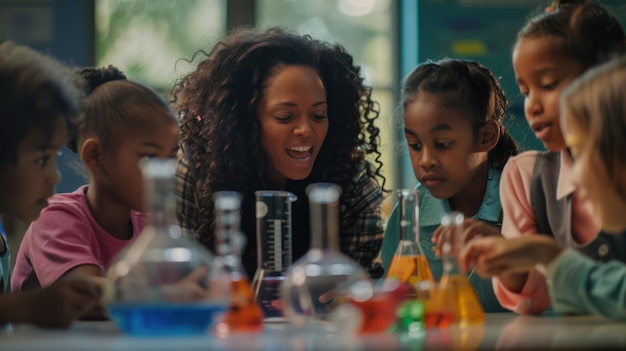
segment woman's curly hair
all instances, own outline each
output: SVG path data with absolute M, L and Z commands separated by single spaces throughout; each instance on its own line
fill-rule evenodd
M 268 160 L 260 144 L 261 125 L 257 117 L 258 102 L 269 80 L 276 72 L 276 67 L 283 65 L 305 65 L 314 68 L 319 74 L 326 90 L 329 122 L 328 132 L 307 182 L 324 181 L 337 183 L 344 188 L 350 184 L 360 162 L 369 154 L 373 154 L 376 165 L 367 170 L 371 177 L 378 177 L 385 181 L 380 172 L 379 129 L 373 124 L 379 113 L 378 104 L 371 99 L 371 88 L 365 85 L 359 67 L 354 65 L 352 56 L 345 51 L 343 47 L 315 40 L 309 36 L 289 33 L 278 27 L 264 31 L 241 29 L 231 32 L 225 40 L 218 43 L 209 54 L 198 52 L 207 57 L 198 64 L 197 69 L 177 82 L 171 92 L 173 108 L 179 113 L 181 121 L 181 144 L 195 176 L 199 226 L 195 236 L 210 248 L 214 245 L 208 239 L 213 231 L 213 193 L 223 190 L 235 190 L 244 195 L 267 186 L 266 165 Z

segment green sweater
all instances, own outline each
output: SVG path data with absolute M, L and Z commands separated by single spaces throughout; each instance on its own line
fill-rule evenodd
M 595 261 L 572 249 L 566 249 L 550 266 L 548 275 L 552 277 L 548 285 L 553 308 L 557 312 L 572 314 L 594 314 L 617 320 L 626 321 L 626 264 L 620 261 L 601 262 Z

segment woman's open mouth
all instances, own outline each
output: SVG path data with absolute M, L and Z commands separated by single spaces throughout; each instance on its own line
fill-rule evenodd
M 302 162 L 307 161 L 312 158 L 313 154 L 313 147 L 311 146 L 295 146 L 297 147 L 292 147 L 286 148 L 286 152 L 288 156 L 297 161 L 298 161 Z

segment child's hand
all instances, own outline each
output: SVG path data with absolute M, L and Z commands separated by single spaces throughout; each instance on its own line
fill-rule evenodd
M 560 253 L 562 249 L 552 238 L 542 235 L 531 235 L 510 239 L 506 239 L 502 237 L 497 237 L 477 238 L 468 244 L 461 252 L 459 256 L 459 263 L 462 270 L 467 271 L 469 267 L 474 266 L 478 274 L 485 278 L 516 273 L 525 273 L 533 269 L 537 263 L 546 265 L 552 261 Z
M 46 288 L 25 292 L 20 294 L 24 303 L 24 308 L 27 310 L 25 322 L 44 327 L 69 327 L 73 321 L 91 309 L 98 304 L 101 293 L 101 289 L 89 281 L 82 279 L 61 279 Z
M 165 297 L 168 301 L 179 302 L 192 302 L 208 298 L 209 292 L 207 288 L 203 287 L 202 282 L 205 281 L 208 273 L 208 268 L 204 267 L 199 267 L 190 273 L 185 277 L 176 283 L 163 286 L 162 291 Z
M 458 249 L 462 248 L 471 240 L 478 237 L 495 236 L 502 236 L 499 228 L 488 224 L 482 221 L 470 218 L 464 220 L 462 237 L 460 238 L 459 243 L 462 246 Z M 443 243 L 443 233 L 446 228 L 440 225 L 433 234 L 431 241 L 436 244 L 436 249 L 435 254 L 440 257 L 441 254 L 441 250 Z

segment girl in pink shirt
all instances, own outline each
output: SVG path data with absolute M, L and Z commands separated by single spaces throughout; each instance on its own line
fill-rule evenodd
M 551 235 L 562 246 L 573 247 L 594 258 L 605 260 L 625 252 L 612 252 L 613 247 L 602 238 L 597 238 L 599 224 L 594 220 L 590 203 L 576 192 L 571 177 L 572 162 L 564 141 L 559 122 L 558 100 L 561 91 L 586 70 L 606 60 L 614 53 L 624 49 L 625 36 L 619 22 L 602 7 L 590 1 L 555 1 L 553 7 L 529 21 L 519 33 L 513 52 L 513 64 L 516 80 L 524 99 L 525 116 L 536 137 L 542 141 L 549 152 L 529 151 L 510 159 L 503 171 L 500 189 L 500 194 L 504 215 L 502 233 L 505 237 L 510 238 L 541 233 Z M 495 276 L 494 289 L 501 305 L 521 314 L 536 314 L 544 311 L 551 305 L 544 276 L 534 270 L 523 273 L 508 273 Z
M 174 158 L 178 148 L 178 127 L 177 122 L 167 103 L 157 93 L 143 85 L 129 80 L 116 68 L 111 66 L 100 69 L 85 69 L 80 73 L 85 79 L 87 96 L 83 103 L 83 112 L 76 125 L 74 136 L 68 146 L 78 153 L 89 172 L 90 183 L 69 194 L 58 194 L 49 199 L 49 205 L 28 228 L 18 253 L 12 283 L 13 292 L 41 286 L 45 287 L 68 275 L 88 277 L 97 281 L 102 276 L 116 254 L 141 232 L 143 225 L 141 212 L 144 208 L 142 177 L 138 163 L 143 157 Z M 104 318 L 102 310 L 99 305 L 83 318 Z

